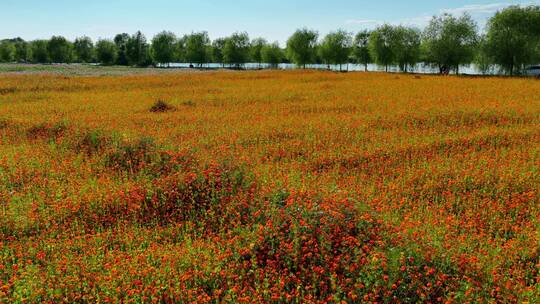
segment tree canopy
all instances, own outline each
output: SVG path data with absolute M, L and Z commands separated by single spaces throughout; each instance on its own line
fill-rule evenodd
M 357 34 L 354 39 L 352 53 L 354 58 L 356 62 L 364 65 L 364 69 L 367 71 L 369 63 L 372 63 L 372 59 L 369 50 L 369 38 L 372 32 L 365 30 L 358 33 Z
M 395 48 L 393 44 L 394 34 L 394 28 L 390 25 L 386 24 L 381 26 L 380 26 L 372 32 L 369 38 L 369 47 L 370 53 L 376 63 L 380 65 L 385 66 L 385 70 L 388 71 L 388 67 L 394 62 L 395 58 Z
M 487 54 L 493 62 L 501 66 L 508 74 L 512 75 L 523 68 L 528 64 L 536 63 L 535 61 L 540 59 L 538 54 L 540 39 L 540 6 L 532 6 L 524 8 L 517 6 L 512 6 L 502 11 L 498 12 L 489 20 L 487 28 L 486 43 L 485 50 Z
M 228 64 L 232 64 L 237 67 L 239 67 L 248 61 L 249 58 L 250 42 L 248 34 L 244 32 L 245 33 L 234 33 L 231 37 L 227 38 L 223 49 L 223 55 L 224 63 Z
M 226 38 L 217 38 L 212 42 L 212 46 L 211 50 L 212 50 L 211 54 L 212 60 L 213 62 L 222 64 L 224 63 L 224 59 L 223 52 L 225 46 L 226 40 Z
M 344 30 L 338 30 L 338 31 L 329 33 L 323 40 L 319 48 L 319 54 L 322 60 L 327 64 L 340 65 L 340 71 L 341 69 L 341 65 L 348 62 L 349 56 L 351 51 L 352 43 L 352 35 Z
M 207 32 L 200 32 L 196 33 L 193 33 L 185 37 L 185 60 L 189 63 L 193 63 L 202 66 L 202 64 L 207 63 L 209 60 L 208 48 L 210 44 L 210 40 Z
M 97 42 L 96 47 L 96 54 L 98 62 L 99 62 L 104 65 L 111 65 L 115 63 L 117 59 L 118 54 L 116 45 L 113 41 L 102 39 Z
M 54 63 L 67 63 L 71 62 L 72 58 L 72 44 L 65 38 L 61 36 L 53 36 L 48 42 L 47 48 L 49 59 Z
M 317 32 L 312 30 L 306 29 L 299 29 L 288 39 L 287 44 L 287 57 L 294 63 L 305 68 L 307 64 L 312 63 L 315 59 L 318 34 Z
M 120 33 L 122 34 L 117 34 L 114 38 L 114 42 L 116 46 L 117 50 L 117 55 L 116 64 L 121 65 L 128 65 L 127 44 L 130 37 L 129 34 L 125 33 Z
M 80 62 L 86 63 L 91 62 L 94 58 L 94 46 L 92 41 L 91 38 L 87 37 L 88 36 L 84 36 L 82 37 L 76 38 L 73 45 L 74 47 L 75 58 Z
M 174 61 L 175 57 L 175 51 L 176 53 L 175 44 L 177 39 L 175 34 L 171 32 L 163 31 L 155 36 L 152 40 L 152 55 L 154 59 L 157 63 L 164 64 L 168 64 Z
M 14 44 L 9 41 L 5 40 L 0 42 L 0 62 L 10 62 L 14 61 L 16 49 Z
M 146 66 L 151 63 L 150 50 L 145 35 L 138 31 L 128 38 L 126 45 L 126 49 L 127 59 L 128 64 L 135 66 Z
M 259 66 L 261 64 L 263 60 L 262 55 L 262 49 L 269 43 L 263 38 L 255 38 L 251 43 L 250 57 L 253 62 L 259 63 Z
M 269 64 L 270 66 L 274 68 L 278 66 L 278 64 L 282 62 L 284 55 L 282 50 L 280 47 L 278 42 L 273 42 L 275 43 L 265 45 L 262 49 L 261 51 L 262 61 Z
M 395 61 L 399 67 L 401 71 L 408 72 L 410 67 L 414 66 L 418 63 L 420 59 L 420 55 L 421 35 L 420 31 L 414 28 L 401 26 L 398 26 L 393 29 L 393 33 L 394 37 L 392 43 L 393 53 L 395 57 Z
M 423 36 L 426 54 L 425 55 L 426 61 L 438 65 L 440 69 L 445 66 L 452 68 L 459 74 L 459 65 L 471 63 L 474 58 L 475 48 L 477 44 L 477 26 L 470 16 L 466 14 L 458 18 L 448 14 L 444 14 L 432 19 L 424 31 Z

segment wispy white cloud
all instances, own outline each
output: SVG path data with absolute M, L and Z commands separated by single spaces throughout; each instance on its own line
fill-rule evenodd
M 482 26 L 486 23 L 488 16 L 492 15 L 498 11 L 510 6 L 515 5 L 525 6 L 532 5 L 539 5 L 540 1 L 531 1 L 533 2 L 519 3 L 501 3 L 479 4 L 472 4 L 454 8 L 444 8 L 431 15 L 425 14 L 425 15 L 409 18 L 394 20 L 357 19 L 352 19 L 346 20 L 346 24 L 353 25 L 360 25 L 365 27 L 372 28 L 386 23 L 394 25 L 407 25 L 422 28 L 428 25 L 433 16 L 434 15 L 443 14 L 445 13 L 453 15 L 460 16 L 466 13 L 469 14 Z
M 351 19 L 346 21 L 346 24 L 357 25 L 362 25 L 368 27 L 375 27 L 384 24 L 401 25 L 405 25 L 418 27 L 422 27 L 428 24 L 432 17 L 433 16 L 424 15 L 426 16 L 421 16 L 390 21 L 383 20 L 367 19 Z
M 498 11 L 510 6 L 517 5 L 514 3 L 493 3 L 489 4 L 477 4 L 465 5 L 461 7 L 455 8 L 451 8 L 443 9 L 439 12 L 446 13 L 454 15 L 461 15 L 467 13 L 472 15 L 479 14 L 493 14 Z M 531 3 L 521 4 L 522 6 L 527 5 L 531 5 L 535 3 Z
M 366 19 L 350 19 L 345 22 L 348 24 L 352 24 L 369 25 L 377 25 L 381 23 L 381 21 L 380 20 Z

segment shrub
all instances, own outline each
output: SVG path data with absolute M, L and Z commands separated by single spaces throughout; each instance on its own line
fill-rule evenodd
M 113 140 L 110 136 L 106 135 L 103 131 L 99 130 L 91 130 L 82 134 L 76 143 L 74 148 L 77 153 L 81 153 L 83 152 L 89 156 L 101 152 L 112 144 Z
M 146 137 L 147 138 L 142 138 L 134 142 L 129 142 L 121 143 L 111 152 L 106 157 L 106 165 L 107 167 L 122 171 L 127 171 L 131 173 L 135 173 L 140 171 L 144 165 L 152 162 L 154 158 L 154 153 L 156 149 L 156 146 L 152 138 Z
M 175 110 L 177 109 L 173 106 L 162 100 L 159 100 L 155 102 L 150 109 L 150 112 L 155 113 L 159 113 L 170 112 Z
M 44 123 L 34 126 L 27 130 L 26 134 L 29 139 L 42 139 L 55 140 L 63 136 L 68 129 L 67 125 L 62 122 L 51 125 L 52 124 Z

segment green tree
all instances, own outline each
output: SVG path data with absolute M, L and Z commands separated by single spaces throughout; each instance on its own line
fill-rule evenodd
M 414 28 L 407 27 L 401 26 L 396 26 L 393 31 L 392 47 L 396 62 L 400 68 L 401 71 L 408 72 L 409 68 L 414 66 L 418 63 L 420 59 L 420 55 L 421 35 L 420 31 Z
M 176 50 L 175 48 L 177 39 L 175 34 L 171 32 L 163 31 L 155 36 L 152 40 L 152 54 L 154 59 L 157 63 L 164 64 L 170 64 L 175 58 L 175 54 Z
M 184 37 L 177 38 L 175 43 L 174 46 L 174 60 L 177 62 L 186 62 L 186 36 L 182 36 Z
M 488 74 L 493 71 L 493 65 L 492 60 L 489 56 L 487 48 L 487 43 L 486 38 L 487 37 L 483 36 L 479 38 L 478 43 L 478 50 L 475 55 L 474 62 L 476 66 L 481 73 L 485 75 Z
M 118 54 L 116 45 L 113 41 L 102 39 L 103 40 L 99 40 L 96 44 L 96 54 L 98 62 L 102 64 L 103 65 L 112 65 L 116 62 Z
M 61 36 L 53 36 L 48 42 L 47 50 L 49 55 L 50 60 L 55 63 L 67 63 L 71 62 L 72 58 L 72 44 L 65 38 Z
M 32 62 L 37 63 L 46 63 L 50 62 L 48 50 L 48 41 L 46 40 L 35 40 L 30 43 L 31 55 Z
M 14 61 L 19 62 L 29 62 L 31 58 L 31 50 L 28 42 L 19 37 L 17 37 L 17 38 L 9 40 L 10 41 L 14 44 L 15 48 L 15 50 Z
M 340 72 L 342 68 L 342 65 L 348 61 L 352 46 L 352 38 L 351 34 L 343 30 L 338 30 L 338 31 L 327 34 L 319 47 L 319 54 L 321 58 L 326 64 L 331 65 L 329 64 L 339 65 Z
M 494 63 L 500 65 L 508 74 L 512 75 L 517 71 L 521 70 L 525 65 L 533 63 L 538 59 L 538 45 L 540 42 L 540 6 L 532 6 L 524 8 L 517 6 L 511 6 L 495 14 L 488 22 L 486 40 L 486 51 L 488 55 L 492 59 Z
M 261 51 L 261 55 L 262 59 L 263 62 L 269 64 L 272 68 L 276 68 L 282 62 L 284 55 L 282 50 L 280 47 L 278 42 L 274 42 L 273 44 L 268 44 L 263 47 Z
M 14 44 L 10 41 L 6 40 L 0 42 L 0 61 L 3 62 L 13 62 L 15 58 L 16 49 Z
M 82 37 L 76 38 L 73 44 L 75 56 L 77 61 L 81 62 L 86 63 L 92 62 L 94 58 L 94 45 L 91 39 L 92 38 L 86 37 L 88 36 L 84 36 Z
M 129 65 L 136 66 L 147 66 L 151 64 L 150 50 L 145 36 L 139 30 L 134 35 L 130 36 L 128 40 L 126 45 L 127 51 L 127 60 Z
M 114 42 L 116 46 L 117 50 L 117 55 L 116 64 L 121 65 L 128 65 L 127 45 L 130 37 L 129 34 L 125 33 L 120 33 L 122 34 L 117 34 L 114 39 Z
M 258 63 L 260 68 L 260 66 L 263 60 L 262 59 L 262 50 L 268 43 L 265 39 L 261 38 L 255 38 L 251 43 L 250 53 L 250 57 L 253 62 Z
M 365 30 L 358 33 L 355 37 L 353 44 L 353 48 L 352 53 L 353 53 L 353 57 L 357 63 L 364 65 L 364 69 L 367 73 L 368 68 L 368 64 L 372 63 L 372 59 L 370 54 L 368 44 L 369 46 L 369 38 L 371 34 L 370 31 Z
M 193 33 L 185 37 L 185 59 L 188 63 L 192 64 L 196 64 L 199 66 L 201 66 L 209 61 L 208 47 L 210 44 L 210 40 L 207 32 L 200 32 L 196 33 Z
M 223 49 L 223 53 L 224 63 L 231 65 L 234 64 L 238 68 L 247 62 L 249 58 L 250 42 L 249 37 L 247 33 L 234 33 L 231 37 L 227 38 Z
M 458 75 L 460 65 L 470 63 L 474 58 L 475 49 L 477 41 L 477 26 L 470 16 L 466 14 L 458 18 L 448 14 L 441 15 L 443 16 L 434 17 L 424 31 L 423 38 L 424 49 L 427 62 L 437 65 L 441 71 L 443 67 L 453 68 Z
M 394 53 L 395 49 L 393 45 L 394 39 L 395 37 L 394 32 L 394 28 L 390 25 L 387 24 L 380 26 L 375 30 L 371 34 L 369 38 L 369 48 L 371 56 L 378 65 L 385 66 L 385 71 L 388 72 L 388 66 L 395 62 L 395 55 Z
M 288 59 L 297 65 L 302 66 L 305 70 L 306 64 L 313 63 L 316 59 L 316 49 L 317 43 L 318 33 L 314 31 L 306 29 L 299 29 L 288 39 L 287 44 L 287 55 Z
M 223 49 L 224 49 L 226 41 L 226 38 L 217 38 L 219 39 L 216 39 L 212 42 L 211 53 L 212 60 L 214 63 L 218 63 L 223 65 L 224 63 Z

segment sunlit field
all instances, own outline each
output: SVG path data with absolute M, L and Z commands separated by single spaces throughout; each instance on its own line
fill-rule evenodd
M 513 78 L 475 78 L 393 74 L 298 71 L 163 73 L 114 76 L 69 76 L 58 74 L 2 74 L 0 83 L 0 303 L 42 302 L 159 303 L 436 303 L 535 302 L 539 300 L 540 150 L 540 80 Z

